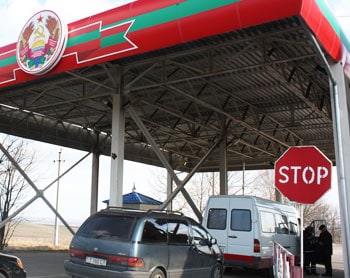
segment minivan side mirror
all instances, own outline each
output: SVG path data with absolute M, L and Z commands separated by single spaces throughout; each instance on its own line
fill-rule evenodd
M 200 243 L 200 245 L 212 247 L 213 245 L 217 244 L 217 242 L 216 238 L 211 238 L 209 239 L 201 240 Z
M 206 239 L 202 239 L 199 241 L 199 245 L 203 246 L 207 246 L 211 243 Z
M 210 238 L 210 246 L 217 244 L 217 239 L 215 238 Z
M 213 243 L 212 244 L 212 239 L 207 239 L 203 238 L 198 241 L 196 241 L 192 239 L 191 241 L 191 245 L 206 246 L 207 246 L 211 247 Z

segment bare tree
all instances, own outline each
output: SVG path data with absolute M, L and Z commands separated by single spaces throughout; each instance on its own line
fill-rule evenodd
M 209 196 L 219 194 L 219 174 L 212 172 L 204 172 L 202 173 L 196 173 L 184 187 L 191 197 L 200 212 L 203 213 L 207 203 Z M 152 194 L 157 198 L 161 200 L 166 199 L 166 172 L 158 172 L 154 174 L 158 177 L 156 184 L 152 184 L 153 190 Z M 195 217 L 195 215 L 192 210 L 183 196 L 180 191 L 174 199 L 172 203 L 172 210 L 176 211 L 180 211 L 185 214 L 190 216 Z M 179 179 L 182 180 L 185 178 L 188 173 L 177 173 Z M 173 191 L 176 187 L 176 185 L 173 185 Z
M 217 173 L 198 173 L 198 174 L 194 176 L 187 188 L 190 194 L 192 199 L 201 213 L 203 213 L 207 203 L 209 196 L 213 195 L 218 194 L 218 187 L 216 184 L 218 180 Z
M 0 159 L 0 213 L 2 221 L 8 218 L 11 212 L 15 210 L 19 205 L 23 203 L 26 194 L 25 193 L 29 187 L 29 186 L 25 180 L 14 166 L 4 154 L 1 154 Z M 2 145 L 26 173 L 30 170 L 33 164 L 34 155 L 29 153 L 26 144 L 23 140 L 13 137 L 5 137 L 2 142 Z M 3 250 L 6 246 L 19 222 L 19 218 L 10 222 L 0 229 L 0 249 Z
M 272 200 L 275 200 L 274 175 L 272 170 L 261 170 L 259 171 L 250 171 L 234 172 L 230 172 L 230 175 L 235 177 L 236 182 L 234 185 L 231 181 L 229 184 L 229 193 L 235 195 L 239 194 L 242 195 L 251 195 Z M 238 182 L 236 181 L 238 177 Z

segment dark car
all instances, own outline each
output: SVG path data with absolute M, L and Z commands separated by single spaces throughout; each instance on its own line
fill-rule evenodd
M 3 253 L 0 253 L 0 278 L 25 278 L 26 276 L 26 272 L 24 269 L 22 261 L 16 256 Z
M 146 211 L 115 208 L 108 208 L 89 217 L 78 230 L 70 245 L 69 254 L 70 258 L 65 263 L 65 272 L 73 277 L 107 278 L 128 277 L 149 277 L 153 278 L 174 277 L 203 277 L 218 278 L 223 276 L 223 255 L 214 238 L 196 221 L 179 213 L 173 213 L 165 211 Z

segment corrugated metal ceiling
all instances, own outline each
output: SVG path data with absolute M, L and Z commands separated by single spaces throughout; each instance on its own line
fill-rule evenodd
M 241 170 L 244 162 L 246 169 L 257 169 L 272 168 L 275 161 L 290 145 L 315 145 L 335 163 L 329 82 L 326 72 L 307 33 L 297 17 L 293 17 L 184 44 L 173 47 L 109 62 L 53 76 L 45 76 L 40 79 L 0 90 L 0 128 L 1 132 L 88 151 L 99 150 L 102 154 L 109 155 L 110 149 L 112 95 L 120 91 L 124 94 L 125 105 L 132 105 L 162 151 L 171 157 L 172 166 L 178 170 L 190 171 L 211 147 L 223 134 L 227 135 L 228 164 L 230 170 Z M 162 166 L 139 128 L 126 112 L 125 159 Z M 219 150 L 215 150 L 202 165 L 200 171 L 218 170 L 220 158 Z

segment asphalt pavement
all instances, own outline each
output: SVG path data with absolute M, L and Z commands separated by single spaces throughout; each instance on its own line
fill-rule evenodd
M 68 253 L 64 251 L 57 252 L 39 251 L 19 251 L 11 253 L 18 256 L 22 259 L 24 265 L 27 272 L 27 278 L 57 278 L 70 277 L 65 274 L 63 265 L 65 260 L 68 258 Z M 338 278 L 345 278 L 341 245 L 334 244 L 334 255 L 332 256 L 333 268 L 333 277 Z M 261 273 L 254 271 L 236 268 L 229 271 L 226 271 L 224 277 L 227 278 L 247 278 L 264 277 Z M 317 272 L 321 274 L 324 273 L 324 267 L 319 265 L 317 267 Z M 314 276 L 305 276 L 306 277 L 316 277 Z

